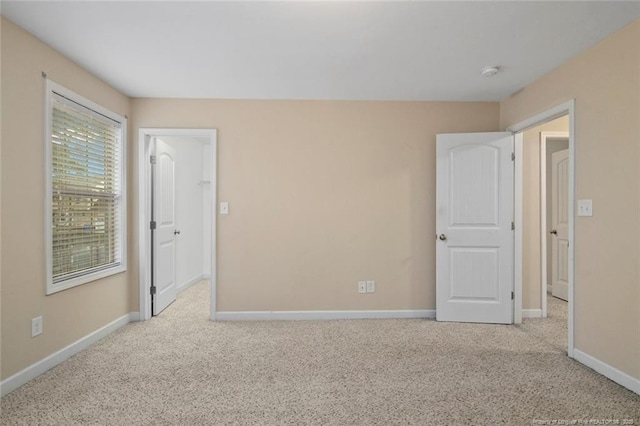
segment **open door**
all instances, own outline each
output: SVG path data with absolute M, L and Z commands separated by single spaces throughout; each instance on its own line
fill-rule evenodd
M 513 134 L 506 132 L 491 133 L 449 134 L 437 134 L 436 259 L 436 317 L 438 321 L 497 323 L 509 324 L 513 322 L 514 254 L 513 220 L 514 216 L 514 168 L 513 163 L 514 141 Z
M 569 172 L 568 149 L 552 153 L 551 191 L 552 227 L 550 232 L 552 236 L 551 258 L 552 280 L 552 296 L 568 301 L 568 255 L 569 251 L 568 228 L 569 217 L 568 214 L 569 205 L 568 196 L 568 178 Z
M 160 140 L 155 139 L 155 164 L 152 164 L 152 191 L 153 195 L 152 204 L 152 219 L 155 223 L 155 228 L 152 232 L 152 268 L 153 272 L 152 281 L 152 297 L 153 315 L 157 315 L 176 299 L 177 290 L 175 276 L 176 251 L 175 242 L 177 232 L 175 220 L 175 152 L 170 146 Z

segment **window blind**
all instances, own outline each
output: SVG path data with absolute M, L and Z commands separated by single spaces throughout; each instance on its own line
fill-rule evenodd
M 121 153 L 122 124 L 53 92 L 51 99 L 52 104 L 51 139 L 52 166 L 51 171 L 52 199 L 52 275 L 54 284 L 72 278 L 120 265 L 122 260 L 121 228 L 122 224 Z

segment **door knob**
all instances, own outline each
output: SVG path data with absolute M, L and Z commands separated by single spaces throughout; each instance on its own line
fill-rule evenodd
M 178 235 L 182 232 L 180 230 L 174 230 L 174 235 Z
M 557 231 L 556 229 L 552 229 L 550 232 L 550 234 L 555 235 L 557 235 Z
M 446 241 L 447 239 L 446 235 L 444 234 L 440 234 L 439 239 L 442 241 Z

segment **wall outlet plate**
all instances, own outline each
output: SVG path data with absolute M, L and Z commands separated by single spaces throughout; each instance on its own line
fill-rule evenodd
M 577 215 L 583 217 L 589 217 L 593 216 L 593 211 L 592 200 L 590 199 L 586 199 L 582 200 L 578 200 L 578 210 Z
M 361 293 L 367 293 L 367 282 L 365 281 L 359 281 L 358 284 L 358 292 Z
M 219 211 L 221 215 L 225 215 L 229 214 L 229 203 L 227 202 L 221 202 L 220 205 L 220 209 Z

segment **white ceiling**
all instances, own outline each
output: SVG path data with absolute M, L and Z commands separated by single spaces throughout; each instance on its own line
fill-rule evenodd
M 31 2 L 2 0 L 1 14 L 35 35 L 90 71 L 132 97 L 170 97 L 203 98 L 497 101 L 503 99 L 640 16 L 640 2 L 606 1 L 528 1 L 330 2 L 204 2 L 165 1 Z M 500 65 L 503 72 L 492 78 L 481 77 L 480 70 L 487 65 Z

